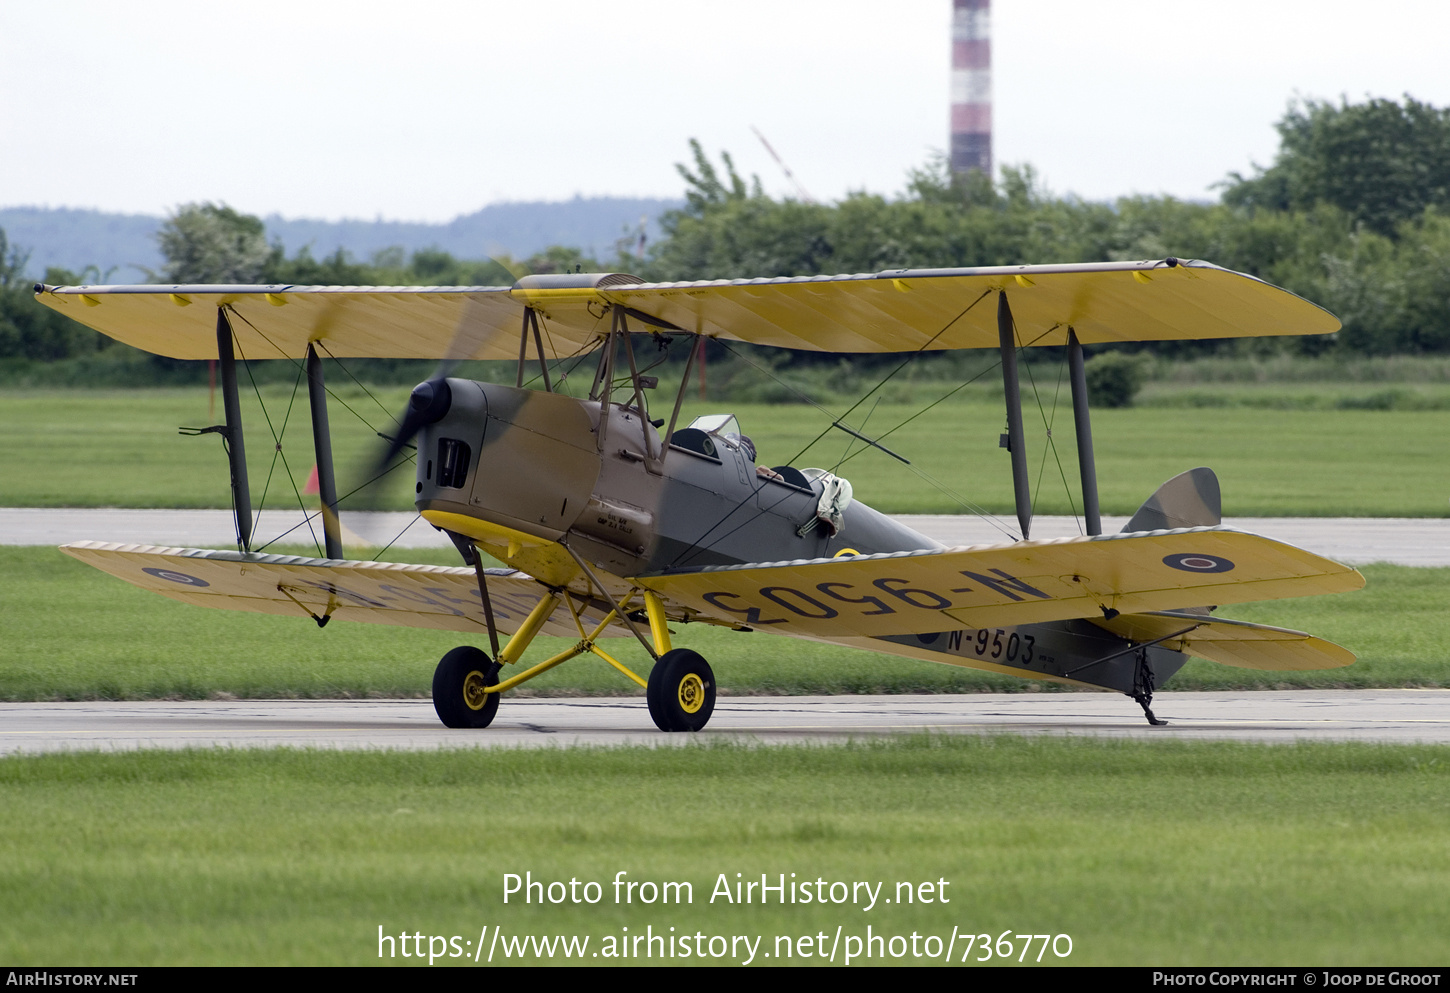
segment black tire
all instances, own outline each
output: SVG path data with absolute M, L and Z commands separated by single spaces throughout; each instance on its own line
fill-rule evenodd
M 713 711 L 716 697 L 716 689 L 712 669 L 698 653 L 685 649 L 675 649 L 661 656 L 652 668 L 647 687 L 647 700 L 651 718 L 662 731 L 698 731 L 705 727 Z
M 482 650 L 471 646 L 461 646 L 445 654 L 436 668 L 432 685 L 432 697 L 436 713 L 445 726 L 451 728 L 487 728 L 498 710 L 500 693 L 482 693 L 482 687 L 497 684 L 498 667 Z

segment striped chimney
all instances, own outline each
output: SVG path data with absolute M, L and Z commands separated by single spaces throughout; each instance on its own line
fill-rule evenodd
M 991 59 L 990 54 L 990 0 L 953 0 L 951 142 L 950 162 L 953 172 L 965 173 L 975 169 L 990 177 L 992 173 Z

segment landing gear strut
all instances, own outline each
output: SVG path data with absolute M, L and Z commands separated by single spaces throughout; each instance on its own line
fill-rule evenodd
M 1133 689 L 1129 695 L 1141 706 L 1150 725 L 1155 726 L 1166 726 L 1169 722 L 1156 718 L 1150 706 L 1154 690 L 1154 675 L 1148 660 L 1148 653 L 1145 645 L 1134 652 L 1136 662 Z
M 447 728 L 487 728 L 497 712 L 501 693 L 585 652 L 597 655 L 646 691 L 649 711 L 655 724 L 663 731 L 698 731 L 706 725 L 713 710 L 716 692 L 712 669 L 698 653 L 685 649 L 671 649 L 664 606 L 655 594 L 645 591 L 644 601 L 654 643 L 649 642 L 635 628 L 626 609 L 630 598 L 620 605 L 605 593 L 612 609 L 588 632 L 574 595 L 559 589 L 549 589 L 494 658 L 478 648 L 464 645 L 447 653 L 438 664 L 431 689 L 435 710 Z M 516 662 L 561 603 L 566 606 L 581 636 L 578 642 L 527 670 L 500 681 L 500 666 Z M 656 662 L 647 681 L 628 669 L 595 642 L 618 617 L 623 619 Z M 480 573 L 480 593 L 488 610 L 487 593 Z

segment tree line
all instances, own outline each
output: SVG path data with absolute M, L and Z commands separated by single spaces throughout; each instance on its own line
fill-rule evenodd
M 1126 197 L 1109 204 L 1054 196 L 1044 190 L 1029 167 L 1004 167 L 996 184 L 977 174 L 951 175 L 940 160 L 912 173 L 905 195 L 892 199 L 862 192 L 833 205 L 773 200 L 737 175 L 727 157 L 718 171 L 695 145 L 693 169 L 680 168 L 688 189 L 686 206 L 664 218 L 665 239 L 641 262 L 641 275 L 657 280 L 877 271 L 897 267 L 972 266 L 1181 257 L 1202 259 L 1265 279 L 1326 307 L 1342 319 L 1344 330 L 1333 339 L 1303 338 L 1293 346 L 1306 351 L 1336 348 L 1359 354 L 1450 352 L 1450 113 L 1405 97 L 1404 101 L 1372 100 L 1358 104 L 1307 101 L 1292 107 L 1278 125 L 1280 147 L 1274 163 L 1250 176 L 1228 176 L 1217 203 L 1192 203 L 1169 197 Z
M 1181 257 L 1203 259 L 1260 277 L 1327 307 L 1344 322 L 1342 333 L 1272 344 L 1311 353 L 1337 349 L 1352 354 L 1450 353 L 1450 112 L 1406 97 L 1400 102 L 1378 99 L 1356 104 L 1300 101 L 1278 123 L 1280 146 L 1274 162 L 1249 176 L 1229 175 L 1217 203 L 1188 202 L 1170 197 L 1123 197 L 1109 204 L 1056 196 L 1044 189 L 1030 167 L 1005 167 L 994 182 L 978 173 L 954 176 L 940 159 L 911 172 L 904 192 L 894 198 L 859 192 L 831 205 L 770 197 L 738 173 L 727 153 L 718 166 L 692 141 L 692 162 L 678 167 L 685 186 L 685 206 L 662 217 L 663 239 L 643 247 L 629 234 L 620 239 L 611 258 L 593 259 L 569 247 L 555 247 L 527 259 L 462 260 L 440 250 L 379 252 L 364 262 L 343 251 L 318 259 L 305 249 L 290 257 L 267 241 L 262 220 L 213 203 L 183 206 L 167 221 L 159 237 L 166 262 L 155 281 L 375 285 L 507 285 L 524 272 L 627 271 L 652 281 L 862 272 L 911 267 L 946 267 Z M 0 231 L 0 359 L 52 360 L 105 351 L 110 343 L 31 300 L 23 250 L 9 245 Z M 1190 342 L 1154 346 L 1168 353 L 1265 346 Z M 46 282 L 79 284 L 91 274 L 50 271 Z

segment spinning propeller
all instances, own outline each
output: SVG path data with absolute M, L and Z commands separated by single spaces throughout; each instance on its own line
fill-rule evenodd
M 489 322 L 484 319 L 484 306 L 471 298 L 465 307 L 448 347 L 430 376 L 412 390 L 407 404 L 399 415 L 393 417 L 397 430 L 390 435 L 379 432 L 379 436 L 386 442 L 379 455 L 369 461 L 366 478 L 375 482 L 396 466 L 395 461 L 405 448 L 411 447 L 421 429 L 445 417 L 451 406 L 452 392 L 447 380 L 462 362 L 478 355 L 492 332 Z M 516 280 L 527 272 L 516 263 L 506 264 L 495 258 L 486 256 L 487 260 Z

